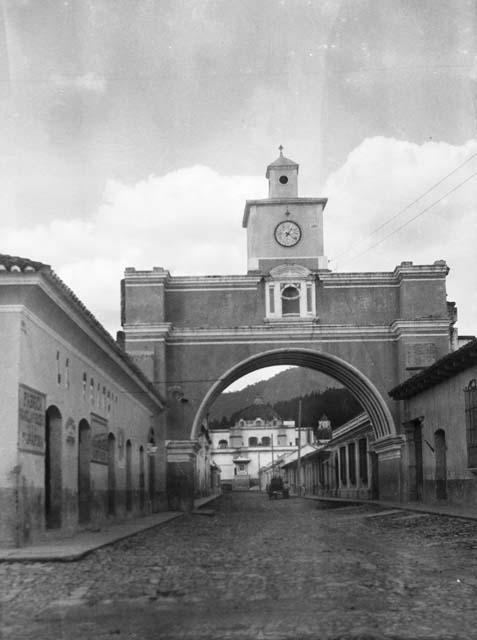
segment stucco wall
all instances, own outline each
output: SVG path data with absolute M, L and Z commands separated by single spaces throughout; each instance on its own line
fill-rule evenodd
M 424 486 L 423 499 L 427 502 L 436 501 L 436 490 L 435 481 L 436 475 L 435 432 L 441 428 L 445 433 L 446 443 L 447 477 L 447 491 L 449 501 L 457 503 L 474 503 L 477 499 L 477 476 L 468 469 L 464 388 L 469 384 L 470 380 L 477 377 L 477 366 L 474 366 L 431 388 L 422 392 L 406 401 L 406 418 L 410 420 L 422 418 L 422 449 Z
M 0 540 L 6 539 L 7 534 L 15 539 L 16 507 L 15 495 L 18 479 L 18 459 L 17 454 L 18 432 L 18 378 L 20 343 L 21 313 L 17 311 L 0 306 L 0 346 L 1 352 L 0 381 L 0 525 Z
M 112 355 L 102 348 L 100 338 L 89 332 L 87 323 L 77 326 L 65 311 L 36 286 L 19 282 L 15 287 L 0 287 L 0 346 L 2 353 L 0 372 L 0 429 L 2 452 L 0 467 L 2 514 L 0 529 L 0 544 L 19 545 L 35 541 L 44 534 L 48 522 L 45 509 L 46 410 L 50 407 L 61 416 L 60 423 L 54 420 L 55 443 L 53 453 L 55 470 L 50 474 L 61 493 L 59 500 L 60 519 L 52 526 L 60 532 L 70 532 L 78 526 L 78 429 L 80 421 L 85 420 L 91 427 L 93 414 L 104 421 L 106 437 L 109 431 L 115 438 L 116 515 L 126 515 L 126 441 L 132 441 L 131 470 L 133 505 L 129 513 L 139 513 L 139 446 L 146 447 L 152 426 L 157 450 L 155 496 L 146 496 L 145 509 L 152 507 L 148 502 L 151 498 L 157 508 L 166 506 L 165 484 L 164 419 L 159 420 L 159 405 L 148 396 L 146 389 L 134 381 L 120 357 Z M 91 521 L 99 521 L 107 517 L 108 489 L 108 465 L 90 461 Z M 27 410 L 19 404 L 19 398 L 25 393 L 44 405 L 37 414 L 30 435 L 36 441 L 30 446 L 19 435 L 19 416 Z M 146 495 L 148 489 L 148 463 L 145 455 Z M 15 314 L 11 311 L 13 303 L 19 309 Z

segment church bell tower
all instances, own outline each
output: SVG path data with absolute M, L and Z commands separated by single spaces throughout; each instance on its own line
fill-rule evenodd
M 327 198 L 304 198 L 298 196 L 298 180 L 299 164 L 283 156 L 283 147 L 279 146 L 280 156 L 267 166 L 266 174 L 269 184 L 269 195 L 267 199 L 247 200 L 244 212 L 243 227 L 247 229 L 248 272 L 268 274 L 278 266 L 290 265 L 301 266 L 312 272 L 328 269 L 327 259 L 324 255 L 323 236 L 323 211 L 327 202 Z

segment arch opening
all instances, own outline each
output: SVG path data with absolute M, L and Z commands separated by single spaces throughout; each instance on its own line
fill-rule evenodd
M 209 409 L 218 397 L 227 387 L 240 378 L 252 372 L 265 367 L 280 365 L 300 366 L 319 371 L 334 378 L 349 390 L 361 405 L 370 418 L 376 441 L 397 434 L 392 415 L 385 401 L 376 387 L 362 372 L 352 365 L 336 356 L 307 349 L 293 349 L 287 348 L 272 350 L 255 355 L 242 361 L 227 371 L 212 385 L 200 404 L 192 425 L 191 434 L 191 439 L 195 439 L 199 432 L 202 421 L 207 414 Z
M 62 523 L 62 416 L 58 408 L 52 405 L 46 410 L 45 435 L 44 483 L 45 491 L 45 522 L 47 528 L 60 528 Z

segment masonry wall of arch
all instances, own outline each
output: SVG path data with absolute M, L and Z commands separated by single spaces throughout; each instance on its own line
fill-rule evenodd
M 168 412 L 168 427 L 169 437 L 175 439 L 193 439 L 196 435 L 202 420 L 218 395 L 233 381 L 254 370 L 267 366 L 282 364 L 304 366 L 322 371 L 341 382 L 356 396 L 370 416 L 374 426 L 377 440 L 395 434 L 400 421 L 397 404 L 388 398 L 387 392 L 398 382 L 398 370 L 395 344 L 391 341 L 368 342 L 364 341 L 315 343 L 309 340 L 275 342 L 251 341 L 247 343 L 239 343 L 170 345 L 167 354 L 169 383 L 179 386 L 187 402 L 171 403 Z

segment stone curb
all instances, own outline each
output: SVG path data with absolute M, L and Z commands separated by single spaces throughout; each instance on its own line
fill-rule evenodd
M 380 507 L 387 509 L 396 509 L 406 511 L 412 511 L 429 514 L 477 521 L 477 513 L 471 513 L 463 509 L 456 507 L 448 506 L 430 505 L 414 503 L 400 503 L 387 501 L 346 498 L 318 496 L 298 496 L 295 494 L 291 497 L 301 497 L 305 499 L 324 502 L 333 502 L 345 504 L 369 505 Z
M 0 562 L 70 562 L 77 561 L 96 550 L 135 535 L 143 531 L 159 526 L 184 515 L 184 512 L 167 512 L 157 514 L 157 517 L 146 516 L 147 522 L 135 521 L 130 523 L 112 524 L 110 530 L 103 532 L 80 533 L 70 540 L 62 540 L 40 545 L 18 548 L 0 549 Z M 81 541 L 81 537 L 88 538 Z

